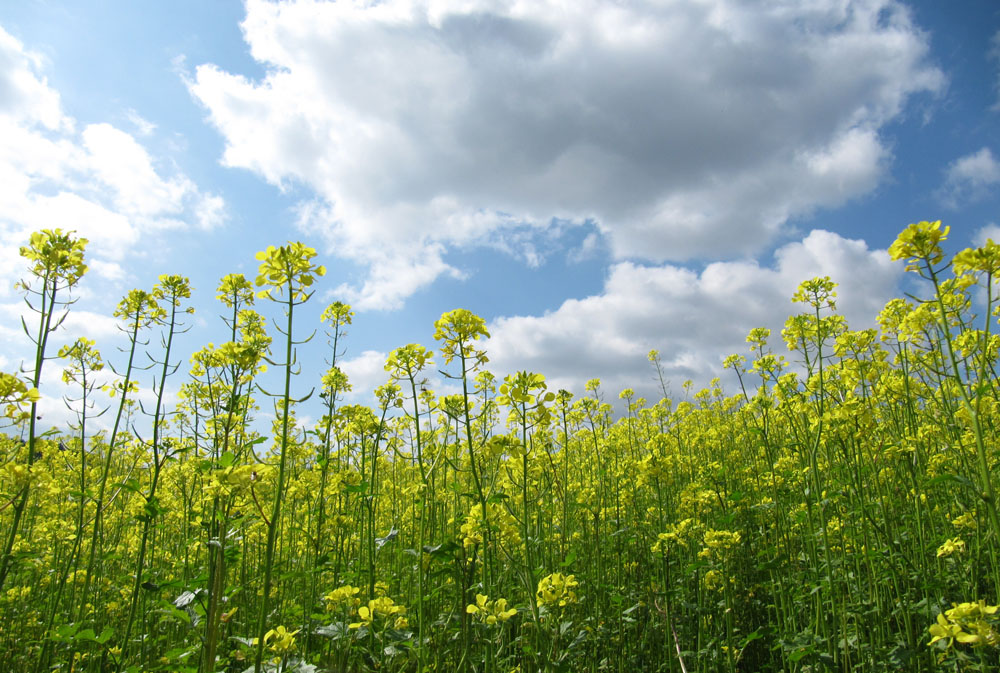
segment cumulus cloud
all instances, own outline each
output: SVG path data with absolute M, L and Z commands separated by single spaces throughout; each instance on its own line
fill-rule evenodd
M 22 44 L 6 31 L 0 29 L 0 117 L 18 119 L 34 118 L 39 125 L 52 130 L 72 127 L 72 121 L 62 113 L 59 94 L 49 87 L 44 77 L 36 73 L 43 68 L 43 59 L 38 55 L 24 50 Z
M 43 61 L 0 26 L 0 184 L 0 246 L 4 256 L 0 280 L 0 295 L 9 294 L 10 275 L 23 267 L 17 260 L 17 248 L 27 242 L 30 232 L 44 228 L 72 230 L 92 241 L 87 255 L 105 278 L 120 277 L 120 263 L 131 253 L 145 232 L 168 228 L 185 228 L 190 222 L 202 227 L 218 225 L 225 218 L 225 204 L 219 196 L 203 192 L 176 168 L 155 159 L 134 135 L 107 123 L 89 124 L 78 130 L 76 121 L 63 111 L 60 96 L 46 81 Z M 124 113 L 138 128 L 141 136 L 156 129 L 131 109 Z
M 910 96 L 941 91 L 945 77 L 927 62 L 928 44 L 904 5 L 894 0 L 794 0 L 750 5 L 734 0 L 620 4 L 603 1 L 510 3 L 499 0 L 400 0 L 381 3 L 247 0 L 243 32 L 253 57 L 267 69 L 259 81 L 204 63 L 191 74 L 188 85 L 226 141 L 224 164 L 251 170 L 279 188 L 301 183 L 315 191 L 317 202 L 304 209 L 300 226 L 326 235 L 330 251 L 368 266 L 368 275 L 348 298 L 359 308 L 392 308 L 438 277 L 463 273 L 444 253 L 463 246 L 488 245 L 511 251 L 530 265 L 541 260 L 528 235 L 544 236 L 553 226 L 595 225 L 615 259 L 656 263 L 747 255 L 763 249 L 798 218 L 869 192 L 880 182 L 892 157 L 881 128 L 902 113 Z
M 938 194 L 945 206 L 951 208 L 956 208 L 963 203 L 980 200 L 988 196 L 992 188 L 1000 183 L 1000 165 L 989 147 L 984 147 L 976 152 L 962 157 L 951 163 L 946 170 L 944 182 Z
M 580 394 L 587 379 L 600 377 L 606 390 L 616 393 L 625 386 L 635 388 L 639 394 L 655 398 L 660 386 L 646 356 L 651 349 L 659 350 L 666 377 L 673 382 L 675 394 L 683 381 L 690 379 L 701 385 L 721 373 L 722 359 L 730 353 L 746 353 L 745 337 L 750 329 L 760 326 L 772 329 L 772 347 L 781 352 L 780 330 L 787 316 L 801 311 L 789 300 L 801 281 L 818 276 L 829 276 L 838 284 L 838 308 L 854 330 L 873 325 L 877 313 L 895 293 L 902 266 L 892 263 L 884 250 L 870 250 L 863 241 L 846 239 L 829 231 L 815 230 L 801 240 L 778 248 L 772 267 L 748 260 L 709 263 L 700 273 L 674 265 L 646 266 L 624 261 L 612 266 L 601 294 L 565 301 L 558 309 L 540 316 L 515 316 L 499 318 L 490 325 L 491 337 L 488 344 L 491 370 L 500 376 L 525 369 L 545 374 L 552 389 L 564 388 Z
M 1000 225 L 994 222 L 991 222 L 977 230 L 973 238 L 973 243 L 977 246 L 984 246 L 989 239 L 995 242 L 1000 242 Z
M 384 369 L 385 362 L 388 356 L 384 352 L 372 350 L 366 350 L 354 357 L 341 360 L 338 365 L 347 376 L 352 387 L 351 391 L 345 394 L 345 399 L 352 402 L 363 400 L 367 401 L 365 396 L 370 394 L 377 387 L 387 382 L 388 376 Z

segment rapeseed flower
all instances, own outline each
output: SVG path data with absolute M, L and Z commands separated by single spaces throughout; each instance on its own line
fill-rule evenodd
M 467 604 L 466 613 L 473 615 L 479 621 L 491 626 L 506 621 L 515 615 L 518 611 L 514 608 L 507 608 L 507 599 L 501 598 L 494 601 L 489 601 L 487 595 L 481 594 L 477 594 L 475 604 Z
M 572 590 L 579 586 L 574 575 L 565 575 L 561 573 L 554 573 L 542 578 L 537 584 L 536 599 L 539 606 L 553 605 L 561 608 L 576 602 L 577 598 L 576 593 Z
M 965 542 L 959 538 L 952 538 L 945 541 L 938 549 L 936 554 L 938 558 L 947 557 L 956 552 L 965 552 Z
M 268 646 L 271 651 L 277 654 L 283 654 L 292 651 L 295 647 L 295 636 L 300 630 L 289 631 L 283 625 L 270 630 L 265 634 L 264 641 Z

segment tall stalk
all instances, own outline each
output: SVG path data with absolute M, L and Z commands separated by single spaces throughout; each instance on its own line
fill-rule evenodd
M 110 388 L 110 392 L 120 398 L 110 438 L 105 449 L 104 461 L 95 504 L 95 513 L 80 609 L 77 619 L 83 619 L 85 607 L 90 597 L 89 592 L 95 568 L 98 543 L 104 516 L 105 498 L 115 450 L 118 446 L 119 433 L 129 399 L 129 394 L 135 391 L 135 382 L 132 378 L 135 354 L 139 342 L 139 332 L 165 316 L 165 312 L 159 304 L 156 295 L 134 288 L 119 303 L 114 315 L 125 322 L 127 338 L 129 342 L 128 357 L 124 376 L 121 382 Z
M 130 636 L 137 612 L 145 565 L 150 531 L 161 510 L 157 496 L 157 490 L 164 464 L 172 456 L 170 447 L 163 436 L 163 424 L 166 414 L 163 404 L 167 377 L 177 370 L 179 363 L 171 364 L 170 360 L 174 338 L 181 330 L 179 312 L 192 314 L 193 308 L 181 309 L 182 300 L 190 298 L 191 292 L 188 279 L 175 275 L 162 275 L 153 291 L 154 296 L 169 306 L 169 316 L 166 320 L 166 335 L 163 341 L 163 360 L 153 362 L 160 365 L 160 373 L 154 384 L 156 402 L 152 418 L 152 437 L 150 445 L 152 452 L 152 474 L 141 520 L 143 524 L 136 564 L 128 617 L 122 641 L 122 655 L 119 670 L 124 666 L 131 648 Z
M 315 527 L 313 535 L 313 563 L 307 609 L 305 615 L 308 632 L 312 632 L 312 612 L 316 603 L 321 571 L 321 550 L 326 523 L 326 491 L 331 469 L 330 461 L 333 444 L 335 437 L 334 428 L 337 405 L 341 395 L 351 388 L 347 377 L 338 366 L 338 360 L 345 353 L 341 349 L 340 341 L 346 334 L 346 327 L 352 323 L 353 313 L 350 306 L 341 302 L 334 302 L 326 308 L 320 318 L 332 329 L 332 333 L 328 333 L 331 354 L 329 362 L 330 368 L 322 379 L 322 387 L 320 396 L 323 401 L 325 413 L 320 422 L 320 429 L 322 445 L 318 461 L 320 469 L 320 483 L 318 495 L 318 510 L 315 517 Z
M 25 334 L 36 344 L 31 379 L 32 389 L 38 391 L 49 337 L 59 328 L 67 315 L 66 308 L 75 300 L 62 300 L 59 292 L 72 290 L 88 269 L 83 260 L 87 240 L 55 228 L 31 234 L 29 246 L 20 248 L 19 253 L 29 261 L 31 279 L 22 281 L 16 285 L 30 297 L 36 297 L 37 304 L 26 298 L 27 306 L 39 316 L 35 334 L 31 333 L 22 317 L 22 324 Z M 0 559 L 0 592 L 2 592 L 13 563 L 12 552 L 30 494 L 31 472 L 37 453 L 37 397 L 32 397 L 31 402 L 25 462 L 27 466 L 27 476 L 16 498 L 11 525 Z M 55 317 L 61 309 L 63 315 Z
M 266 336 L 259 314 L 243 307 L 252 305 L 254 296 L 251 285 L 242 274 L 232 274 L 222 278 L 217 297 L 232 312 L 228 319 L 224 318 L 230 328 L 230 342 L 222 347 L 216 357 L 208 356 L 194 367 L 191 375 L 202 374 L 205 378 L 205 388 L 214 404 L 209 410 L 212 425 L 213 449 L 212 459 L 220 469 L 225 469 L 223 455 L 231 459 L 230 468 L 241 458 L 230 451 L 243 437 L 249 420 L 250 393 L 256 374 L 260 371 L 262 359 L 269 352 L 270 338 Z M 220 621 L 220 605 L 226 585 L 226 553 L 232 495 L 217 493 L 213 496 L 210 519 L 208 600 L 201 672 L 210 673 L 215 670 Z M 214 365 L 220 370 L 212 380 Z
M 271 246 L 256 255 L 260 263 L 256 286 L 267 286 L 259 295 L 281 304 L 285 312 L 286 321 L 284 329 L 277 328 L 286 337 L 285 360 L 279 364 L 284 370 L 284 382 L 283 391 L 276 404 L 276 409 L 281 415 L 281 433 L 279 449 L 279 468 L 270 517 L 266 522 L 268 532 L 264 563 L 263 592 L 258 620 L 254 672 L 261 673 L 269 611 L 276 539 L 281 513 L 289 438 L 290 407 L 293 402 L 303 401 L 310 396 L 297 400 L 291 399 L 291 378 L 295 363 L 294 346 L 305 341 L 297 342 L 293 338 L 294 308 L 305 303 L 312 295 L 308 288 L 312 286 L 315 277 L 325 275 L 324 266 L 313 266 L 310 261 L 317 251 L 300 243 L 290 243 L 286 246 L 277 247 Z
M 395 380 L 409 382 L 413 409 L 412 422 L 415 430 L 416 456 L 421 482 L 418 497 L 420 508 L 418 527 L 417 560 L 417 598 L 418 620 L 417 639 L 418 673 L 422 673 L 426 665 L 426 656 L 425 575 L 423 558 L 427 527 L 426 516 L 429 484 L 439 457 L 443 454 L 439 451 L 429 468 L 424 461 L 421 427 L 420 398 L 418 391 L 418 378 L 426 367 L 433 365 L 431 358 L 432 353 L 418 344 L 410 344 L 395 350 L 390 354 L 385 368 Z M 422 389 L 427 379 L 422 379 L 419 384 Z
M 79 499 L 73 544 L 57 583 L 56 595 L 53 599 L 45 632 L 51 631 L 59 609 L 60 600 L 70 573 L 74 573 L 78 565 L 85 528 L 85 515 L 87 503 L 87 429 L 88 411 L 94 406 L 91 399 L 96 383 L 92 375 L 103 370 L 104 364 L 92 340 L 80 337 L 70 346 L 63 347 L 59 352 L 59 357 L 70 361 L 69 367 L 64 369 L 63 378 L 64 383 L 77 383 L 81 391 L 80 398 L 74 400 L 66 398 L 67 405 L 72 409 L 71 402 L 79 402 L 80 406 L 75 412 L 78 420 L 79 462 Z M 47 666 L 51 642 L 48 638 L 43 644 L 35 668 L 36 673 Z M 94 415 L 98 418 L 106 409 Z M 72 594 L 69 608 L 72 612 Z

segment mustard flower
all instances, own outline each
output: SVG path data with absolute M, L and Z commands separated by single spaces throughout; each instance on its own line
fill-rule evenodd
M 491 626 L 506 621 L 515 615 L 518 611 L 514 608 L 507 609 L 507 601 L 504 597 L 490 602 L 487 595 L 477 594 L 475 604 L 467 604 L 466 613 L 473 615 L 479 621 Z
M 965 552 L 965 542 L 959 538 L 952 538 L 945 541 L 937 550 L 937 558 L 946 557 L 956 552 Z
M 282 654 L 292 651 L 295 647 L 295 636 L 299 630 L 289 632 L 284 625 L 270 630 L 265 634 L 264 641 L 272 651 L 278 654 Z
M 573 589 L 579 585 L 574 575 L 564 575 L 560 573 L 554 573 L 542 578 L 537 584 L 536 599 L 539 606 L 556 605 L 561 608 L 576 602 L 577 598 Z

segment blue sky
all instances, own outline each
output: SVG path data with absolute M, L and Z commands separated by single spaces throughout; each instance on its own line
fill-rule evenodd
M 307 333 L 329 301 L 344 300 L 356 308 L 344 363 L 359 398 L 386 379 L 380 367 L 390 349 L 412 342 L 433 346 L 433 321 L 448 309 L 466 307 L 489 322 L 491 369 L 500 376 L 523 368 L 547 374 L 552 387 L 582 392 L 583 381 L 600 376 L 611 399 L 626 385 L 652 398 L 658 386 L 645 353 L 658 348 L 675 392 L 687 378 L 704 384 L 755 325 L 780 330 L 798 282 L 818 274 L 841 282 L 840 307 L 854 327 L 866 327 L 886 300 L 902 291 L 902 268 L 888 261 L 884 250 L 908 222 L 939 218 L 952 227 L 953 250 L 1000 232 L 1000 7 L 994 1 L 788 0 L 754 8 L 737 0 L 659 2 L 436 0 L 369 2 L 25 2 L 0 4 L 0 310 L 0 369 L 12 372 L 30 352 L 19 332 L 20 297 L 11 287 L 24 267 L 16 253 L 31 231 L 45 226 L 76 230 L 90 239 L 91 268 L 60 339 L 87 334 L 115 362 L 114 305 L 132 287 L 150 288 L 161 272 L 190 276 L 197 310 L 184 352 L 226 338 L 213 297 L 219 276 L 234 272 L 255 274 L 254 252 L 293 239 L 313 245 L 329 271 L 299 325 Z M 321 334 L 302 350 L 302 392 L 318 382 L 326 348 Z M 64 418 L 56 362 L 47 364 L 45 413 L 52 419 Z

